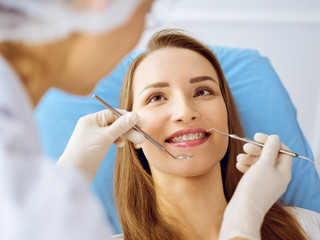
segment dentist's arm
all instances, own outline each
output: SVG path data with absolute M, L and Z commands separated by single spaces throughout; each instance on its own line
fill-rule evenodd
M 240 181 L 225 211 L 220 233 L 220 240 L 225 240 L 241 238 L 248 239 L 261 239 L 260 230 L 265 215 L 271 207 L 285 191 L 291 178 L 291 171 L 292 157 L 278 152 L 281 144 L 278 136 L 268 136 L 259 158 L 246 172 Z M 289 149 L 282 146 L 284 148 L 289 150 Z
M 118 118 L 111 112 L 109 110 L 105 110 L 99 112 L 87 115 L 79 119 L 79 120 L 64 152 L 58 161 L 56 166 L 71 166 L 80 169 L 87 177 L 90 183 L 93 179 L 111 144 L 114 143 L 119 147 L 124 146 L 124 138 L 125 138 L 135 143 L 142 143 L 144 140 L 144 136 L 140 133 L 132 129 L 135 124 L 143 128 L 144 122 L 135 112 L 127 112 L 120 110 L 124 115 Z

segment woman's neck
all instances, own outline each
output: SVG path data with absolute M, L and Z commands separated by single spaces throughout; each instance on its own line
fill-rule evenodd
M 195 177 L 170 177 L 164 181 L 156 183 L 156 191 L 160 209 L 168 219 L 173 219 L 171 224 L 175 225 L 179 223 L 177 227 L 179 227 L 184 235 L 184 240 L 187 236 L 188 239 L 217 239 L 222 221 L 224 211 L 227 204 L 224 194 L 221 174 L 220 165 L 218 165 L 209 172 L 201 176 Z

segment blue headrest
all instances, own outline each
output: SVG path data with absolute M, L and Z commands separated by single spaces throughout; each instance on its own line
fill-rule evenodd
M 219 59 L 236 102 L 246 137 L 251 138 L 257 132 L 263 132 L 267 134 L 277 134 L 284 143 L 293 151 L 313 159 L 311 150 L 297 122 L 296 110 L 291 101 L 289 96 L 267 58 L 260 55 L 257 51 L 246 49 L 222 47 L 211 47 L 213 51 Z M 77 121 L 81 116 L 104 109 L 104 107 L 90 96 L 86 97 L 70 96 L 52 88 L 44 97 L 34 113 L 45 153 L 54 159 L 58 159 L 62 153 L 72 133 Z M 293 161 L 292 174 L 292 179 L 282 199 L 289 204 L 320 212 L 320 180 L 313 164 L 296 157 Z M 92 188 L 97 194 L 106 208 L 108 217 L 113 224 L 117 233 L 121 231 L 114 206 L 112 181 L 115 153 L 115 146 L 112 146 L 101 166 L 92 184 Z M 118 108 L 119 97 L 123 78 L 130 63 L 142 51 L 134 51 L 123 60 L 113 72 L 99 83 L 95 92 L 113 106 Z

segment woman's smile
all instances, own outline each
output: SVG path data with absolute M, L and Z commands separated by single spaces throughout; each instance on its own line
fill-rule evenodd
M 173 146 L 180 147 L 192 147 L 200 145 L 207 141 L 208 139 L 211 134 L 206 132 L 204 129 L 200 128 L 195 128 L 191 129 L 186 129 L 180 130 L 174 133 L 168 138 L 164 142 L 168 143 Z

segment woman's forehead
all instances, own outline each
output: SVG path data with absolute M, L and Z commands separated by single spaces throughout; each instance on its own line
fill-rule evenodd
M 196 76 L 198 74 L 212 75 L 215 76 L 216 72 L 214 68 L 210 62 L 206 58 L 200 54 L 194 51 L 188 49 L 182 48 L 175 48 L 171 47 L 169 48 L 163 48 L 155 51 L 151 53 L 143 59 L 137 67 L 134 76 L 134 82 L 146 81 L 147 82 L 154 80 L 149 78 L 163 78 L 164 81 L 167 78 L 173 78 L 177 76 L 185 75 L 189 77 L 193 74 Z

